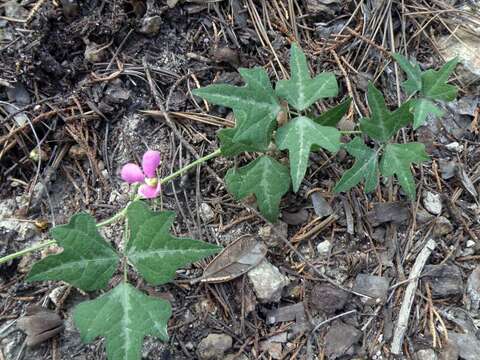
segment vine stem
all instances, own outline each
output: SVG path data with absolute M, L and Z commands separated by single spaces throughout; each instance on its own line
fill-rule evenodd
M 199 158 L 173 173 L 159 180 L 159 184 L 164 184 L 182 175 L 186 172 L 192 168 L 201 164 L 221 154 L 221 150 L 218 149 L 213 152 L 203 157 Z M 0 259 L 0 265 L 21 256 L 25 255 L 31 252 L 45 248 L 56 244 L 55 240 L 51 239 L 44 242 L 39 243 L 32 246 L 11 254 L 5 256 Z M 126 215 L 128 205 L 121 210 L 111 217 L 107 219 L 96 224 L 97 228 L 103 227 L 113 223 L 122 218 Z M 137 195 L 134 199 L 134 201 L 140 199 Z
M 34 251 L 50 246 L 56 244 L 56 240 L 47 240 L 47 241 L 40 243 L 34 245 L 30 247 L 11 254 L 5 256 L 1 258 L 0 259 L 0 264 L 5 263 L 16 258 L 27 254 Z
M 353 134 L 362 134 L 362 131 L 358 130 L 354 130 L 352 131 L 340 131 L 341 134 L 346 134 L 344 135 Z
M 163 184 L 183 174 L 192 168 L 205 162 L 221 154 L 221 150 L 217 148 L 217 150 L 209 154 L 194 161 L 175 172 L 166 177 L 159 180 L 159 184 Z

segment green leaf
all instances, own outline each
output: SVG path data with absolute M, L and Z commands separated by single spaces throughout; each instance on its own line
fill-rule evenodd
M 422 89 L 422 72 L 418 64 L 414 64 L 410 62 L 407 58 L 400 54 L 396 53 L 392 54 L 394 59 L 395 59 L 402 69 L 407 75 L 408 79 L 402 84 L 406 92 L 409 96 L 414 94 Z
M 232 141 L 241 143 L 266 149 L 271 141 L 271 136 L 275 127 L 276 117 L 281 109 L 280 103 L 274 92 L 267 74 L 263 68 L 255 68 L 251 69 L 239 69 L 240 74 L 244 78 L 246 85 L 241 87 L 224 84 L 215 84 L 202 88 L 193 90 L 194 95 L 199 96 L 212 103 L 232 108 L 236 118 L 236 123 L 235 132 L 230 132 Z
M 255 195 L 261 213 L 271 222 L 275 222 L 279 214 L 279 206 L 282 196 L 288 191 L 290 184 L 290 179 L 287 167 L 281 164 L 269 156 L 261 156 L 244 167 L 229 169 L 225 177 L 225 182 L 228 189 L 234 196 L 238 200 L 243 199 L 251 194 Z
M 429 158 L 425 150 L 424 144 L 418 143 L 409 143 L 405 144 L 388 144 L 385 149 L 380 165 L 381 174 L 386 177 L 396 175 L 398 181 L 404 191 L 410 199 L 415 199 L 416 195 L 415 182 L 410 167 L 412 163 L 418 164 L 429 159 Z
M 298 111 L 302 111 L 306 109 L 321 98 L 332 97 L 338 95 L 338 85 L 334 74 L 325 72 L 318 75 L 312 79 L 308 67 L 307 61 L 305 55 L 297 44 L 292 44 L 291 49 L 290 60 L 291 80 L 281 80 L 277 83 L 275 91 L 278 96 L 283 98 Z
M 308 163 L 308 160 L 312 145 L 317 145 L 333 153 L 337 152 L 340 148 L 340 139 L 341 135 L 339 131 L 332 127 L 323 126 L 316 123 L 307 117 L 300 116 L 290 121 L 285 125 L 276 131 L 276 143 L 280 150 L 289 149 L 290 168 L 293 190 L 297 192 L 305 175 Z
M 455 69 L 458 63 L 458 59 L 455 58 L 444 64 L 444 65 L 440 70 L 436 71 L 431 69 L 426 71 L 422 74 L 422 94 L 427 97 L 431 99 L 447 101 L 451 101 L 455 99 L 457 95 L 458 90 L 455 85 L 446 84 L 450 75 Z
M 246 151 L 253 152 L 263 152 L 267 151 L 270 144 L 273 130 L 276 124 L 276 121 L 271 122 L 267 128 L 263 122 L 261 121 L 254 123 L 251 127 L 245 128 L 244 125 L 250 117 L 252 119 L 255 117 L 249 115 L 243 111 L 238 111 L 235 115 L 236 121 L 236 127 L 232 129 L 223 129 L 218 132 L 218 136 L 221 144 L 221 151 L 224 156 L 234 156 Z M 249 142 L 253 139 L 257 140 L 253 142 Z M 243 134 L 243 136 L 238 136 L 238 134 Z M 261 135 L 258 139 L 258 135 Z
M 376 188 L 378 181 L 378 152 L 366 146 L 361 137 L 357 137 L 345 145 L 345 148 L 349 154 L 355 157 L 355 162 L 353 166 L 344 173 L 342 177 L 336 185 L 334 189 L 335 192 L 344 192 L 349 190 L 358 184 L 359 184 L 362 179 L 365 179 L 365 192 L 371 192 Z
M 402 104 L 399 108 L 392 112 L 387 109 L 383 95 L 373 84 L 369 83 L 368 88 L 368 96 L 367 94 L 368 103 L 371 113 L 371 118 L 363 118 L 360 123 L 361 130 L 372 138 L 383 142 L 387 141 L 401 128 L 407 125 L 413 118 L 409 110 L 410 106 L 409 102 Z
M 218 252 L 221 248 L 215 245 L 191 239 L 181 239 L 172 236 L 169 231 L 175 217 L 175 212 L 165 211 L 156 213 L 149 210 L 148 206 L 141 201 L 135 201 L 130 204 L 127 209 L 127 214 L 128 224 L 130 228 L 130 236 L 126 248 L 126 254 L 128 259 L 138 270 L 144 279 L 151 284 L 156 285 L 162 284 L 167 282 L 174 278 L 176 270 L 181 267 Z
M 91 343 L 98 337 L 105 337 L 107 356 L 109 360 L 137 360 L 141 358 L 141 353 L 144 337 L 148 335 L 159 338 L 163 341 L 168 341 L 167 322 L 171 315 L 171 307 L 168 301 L 158 298 L 149 297 L 127 283 L 120 283 L 116 288 L 93 300 L 84 302 L 75 307 L 73 318 L 76 326 L 79 330 L 82 340 L 87 343 Z
M 223 156 L 235 156 L 243 152 L 263 152 L 267 150 L 265 147 L 253 144 L 247 144 L 240 142 L 236 142 L 233 140 L 236 133 L 238 129 L 232 129 L 221 129 L 217 134 L 221 145 L 220 148 Z
M 432 114 L 432 115 L 440 117 L 444 114 L 443 110 L 438 107 L 431 101 L 422 97 L 411 102 L 411 111 L 413 110 L 414 121 L 413 124 L 413 128 L 416 129 L 425 123 L 428 114 Z
M 116 252 L 102 237 L 97 230 L 94 218 L 84 212 L 73 216 L 68 224 L 54 227 L 51 231 L 51 235 L 63 249 L 62 253 L 55 255 L 51 255 L 33 265 L 26 281 L 62 280 L 85 291 L 89 291 L 104 288 L 116 269 L 118 264 L 119 258 Z
M 335 127 L 340 121 L 347 112 L 350 107 L 352 100 L 351 98 L 347 98 L 342 102 L 338 105 L 332 108 L 323 113 L 319 116 L 313 119 L 317 124 L 325 126 L 330 126 Z

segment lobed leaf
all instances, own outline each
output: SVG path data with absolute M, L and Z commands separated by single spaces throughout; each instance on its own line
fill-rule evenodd
M 61 280 L 85 291 L 91 291 L 105 287 L 116 269 L 118 264 L 119 258 L 115 250 L 102 238 L 97 229 L 94 218 L 84 212 L 73 216 L 68 224 L 54 227 L 51 231 L 51 235 L 63 249 L 62 253 L 55 255 L 51 255 L 34 264 L 26 280 L 30 281 Z
M 288 191 L 290 184 L 289 169 L 269 156 L 261 156 L 244 167 L 229 169 L 225 177 L 226 186 L 238 201 L 252 194 L 255 195 L 261 213 L 271 222 L 275 222 L 279 214 L 279 206 L 282 196 Z
M 353 166 L 345 172 L 334 188 L 334 192 L 344 192 L 349 190 L 360 183 L 364 178 L 365 182 L 365 192 L 371 192 L 376 188 L 378 181 L 378 152 L 366 146 L 361 137 L 356 137 L 344 146 L 349 154 L 355 157 L 355 162 Z
M 154 336 L 164 341 L 168 341 L 167 322 L 171 315 L 171 307 L 168 301 L 158 298 L 149 297 L 127 283 L 120 283 L 115 288 L 94 300 L 83 302 L 74 309 L 74 321 L 84 342 L 91 343 L 98 337 L 105 337 L 107 357 L 111 360 L 135 360 L 140 359 L 144 336 Z
M 407 75 L 408 79 L 402 84 L 406 92 L 409 96 L 414 94 L 422 89 L 422 72 L 418 64 L 412 64 L 407 58 L 400 54 L 395 53 L 391 55 L 395 59 L 402 69 Z
M 454 58 L 442 66 L 442 68 L 437 71 L 432 69 L 425 71 L 422 75 L 422 94 L 426 97 L 437 100 L 450 101 L 454 100 L 456 98 L 458 90 L 456 86 L 452 85 L 446 83 L 449 77 L 455 69 L 458 63 L 458 59 Z
M 371 113 L 371 118 L 363 118 L 360 123 L 361 130 L 373 139 L 384 142 L 389 140 L 399 129 L 407 125 L 412 119 L 412 115 L 410 112 L 410 102 L 403 103 L 399 108 L 392 112 L 387 109 L 383 95 L 373 84 L 369 83 L 367 97 L 369 106 Z
M 243 111 L 238 111 L 235 115 L 236 121 L 236 127 L 232 129 L 223 129 L 218 132 L 218 136 L 221 144 L 221 151 L 224 156 L 234 156 L 246 151 L 257 152 L 263 152 L 267 151 L 271 141 L 271 136 L 277 121 L 270 122 L 267 128 L 261 120 L 255 123 L 252 123 L 250 127 L 246 128 L 243 125 L 248 122 L 249 115 Z M 239 134 L 244 134 L 241 136 L 237 135 Z M 255 140 L 254 143 L 250 141 Z
M 237 130 L 229 128 L 227 129 L 221 129 L 217 134 L 221 145 L 220 148 L 223 156 L 235 156 L 243 152 L 263 152 L 268 149 L 258 144 L 248 144 L 234 141 L 234 137 Z
M 410 168 L 413 162 L 414 163 L 418 164 L 429 159 L 428 155 L 426 153 L 424 144 L 418 143 L 409 143 L 405 144 L 388 144 L 385 149 L 380 165 L 381 174 L 386 177 L 395 175 L 402 188 L 410 199 L 415 199 L 416 195 L 415 182 Z
M 325 126 L 330 126 L 335 127 L 340 121 L 347 112 L 349 108 L 352 101 L 352 98 L 347 98 L 338 105 L 330 109 L 323 113 L 319 116 L 313 119 L 317 124 Z
M 305 175 L 308 163 L 308 160 L 312 145 L 317 145 L 333 153 L 337 152 L 340 148 L 340 140 L 341 134 L 336 128 L 332 127 L 323 126 L 316 123 L 308 117 L 301 116 L 290 121 L 285 125 L 276 131 L 276 143 L 280 150 L 289 149 L 290 168 L 293 190 L 297 192 Z
M 127 217 L 130 230 L 130 237 L 126 246 L 126 255 L 129 261 L 135 266 L 146 281 L 153 285 L 157 285 L 165 283 L 174 278 L 176 270 L 181 267 L 218 252 L 221 248 L 215 245 L 196 240 L 188 239 L 181 239 L 172 236 L 169 231 L 175 217 L 175 213 L 168 211 L 158 212 L 158 213 L 150 211 L 147 205 L 141 201 L 134 201 L 127 207 Z
M 438 107 L 431 101 L 425 98 L 420 98 L 415 100 L 411 101 L 411 112 L 413 109 L 413 114 L 414 118 L 413 123 L 413 128 L 416 129 L 425 123 L 428 114 L 431 114 L 435 116 L 441 116 L 444 114 L 443 110 Z
M 318 75 L 312 79 L 309 71 L 306 57 L 299 46 L 295 43 L 291 45 L 290 60 L 291 79 L 287 80 L 280 80 L 276 86 L 275 91 L 278 96 L 283 98 L 298 111 L 302 111 L 306 109 L 318 100 L 323 98 L 336 96 L 338 93 L 338 85 L 334 74 L 326 72 Z
M 237 152 L 246 147 L 248 152 L 253 147 L 260 149 L 264 151 L 268 148 L 275 125 L 277 115 L 281 109 L 278 99 L 275 94 L 267 74 L 263 68 L 254 68 L 252 69 L 238 69 L 245 82 L 246 86 L 240 87 L 224 84 L 215 84 L 202 88 L 193 90 L 194 95 L 199 96 L 212 103 L 232 108 L 236 118 L 236 126 L 234 131 L 228 131 L 228 138 L 223 132 L 224 141 L 222 144 L 222 152 L 231 154 Z M 235 144 L 235 150 L 232 149 Z

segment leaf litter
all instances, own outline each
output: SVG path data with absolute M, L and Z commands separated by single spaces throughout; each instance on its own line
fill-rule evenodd
M 144 87 L 141 58 L 145 56 L 155 59 L 154 81 L 165 96 L 171 91 L 184 95 L 175 110 L 187 117 L 205 104 L 190 99 L 190 89 L 216 78 L 239 78 L 228 62 L 214 64 L 203 62 L 201 57 L 209 59 L 213 47 L 232 47 L 240 54 L 240 66 L 263 65 L 270 79 L 282 78 L 282 67 L 288 68 L 288 51 L 291 31 L 305 50 L 312 72 L 335 71 L 340 87 L 346 89 L 350 81 L 355 121 L 369 114 L 364 110 L 366 85 L 357 80 L 361 74 L 385 92 L 386 107 L 393 107 L 398 99 L 396 89 L 404 79 L 402 72 L 396 73 L 386 51 L 402 51 L 423 70 L 430 67 L 441 68 L 444 64 L 430 46 L 431 33 L 454 40 L 474 21 L 474 15 L 460 5 L 425 3 L 421 15 L 415 2 L 393 2 L 391 10 L 376 7 L 369 1 L 356 10 L 339 2 L 308 1 L 306 6 L 292 9 L 283 1 L 280 13 L 274 3 L 266 2 L 264 7 L 252 2 L 210 5 L 179 2 L 169 10 L 141 6 L 143 2 L 106 2 L 98 8 L 85 1 L 67 15 L 67 7 L 46 1 L 33 13 L 25 31 L 16 31 L 22 23 L 0 20 L 3 54 L 0 84 L 14 85 L 20 82 L 30 94 L 32 106 L 14 115 L 2 115 L 2 123 L 14 129 L 19 115 L 26 126 L 7 139 L 10 130 L 4 125 L 1 135 L 3 149 L 1 163 L 2 217 L 12 218 L 28 212 L 28 219 L 41 217 L 61 223 L 73 212 L 84 209 L 106 218 L 123 198 L 116 190 L 115 171 L 124 158 L 144 151 L 136 142 L 139 133 L 144 133 L 146 145 L 160 148 L 164 154 L 179 154 L 171 163 L 189 161 L 185 148 L 180 148 L 162 122 L 132 115 L 136 110 L 152 107 L 151 93 Z M 327 322 L 310 339 L 295 337 L 275 350 L 287 358 L 295 354 L 300 359 L 324 351 L 325 334 L 330 334 L 328 352 L 332 356 L 373 356 L 390 346 L 388 339 L 379 341 L 388 310 L 395 325 L 398 315 L 398 300 L 406 285 L 401 282 L 408 274 L 430 226 L 435 226 L 432 218 L 420 226 L 411 224 L 424 205 L 407 206 L 412 215 L 406 221 L 365 224 L 365 215 L 375 209 L 373 204 L 405 199 L 396 187 L 378 186 L 373 193 L 366 195 L 355 190 L 345 196 L 345 207 L 337 196 L 329 197 L 333 186 L 328 179 L 341 176 L 351 164 L 343 161 L 324 162 L 330 154 L 321 152 L 309 158 L 310 169 L 299 192 L 279 203 L 279 210 L 307 209 L 304 223 L 288 224 L 287 238 L 304 227 L 315 230 L 316 220 L 305 193 L 318 187 L 338 214 L 338 220 L 327 227 L 314 231 L 299 244 L 314 248 L 326 239 L 333 240 L 329 259 L 312 259 L 317 267 L 348 288 L 358 273 L 385 273 L 395 286 L 387 291 L 395 299 L 372 307 L 361 304 L 355 295 L 341 308 L 334 310 L 326 320 L 346 313 L 343 323 Z M 474 98 L 452 108 L 435 99 L 428 99 L 446 113 L 439 122 L 429 114 L 418 130 L 433 132 L 432 141 L 428 151 L 433 160 L 445 159 L 460 162 L 469 180 L 461 173 L 440 179 L 429 164 L 415 168 L 419 198 L 426 191 L 443 194 L 455 204 L 459 217 L 444 208 L 440 215 L 452 223 L 450 232 L 439 239 L 443 244 L 434 251 L 427 264 L 436 265 L 444 261 L 461 264 L 462 274 L 438 272 L 439 282 L 463 284 L 454 290 L 460 294 L 478 261 L 476 248 L 466 246 L 478 233 L 476 195 L 478 191 L 478 142 L 473 132 L 478 113 Z M 249 282 L 241 276 L 228 282 L 189 287 L 183 281 L 200 276 L 197 266 L 177 272 L 178 284 L 161 286 L 175 301 L 174 333 L 178 343 L 163 347 L 147 339 L 144 350 L 149 358 L 173 357 L 189 359 L 197 356 L 196 347 L 208 333 L 235 331 L 232 347 L 224 357 L 242 350 L 241 356 L 252 358 L 262 350 L 248 339 L 276 332 L 276 326 L 289 326 L 289 320 L 268 326 L 262 313 L 258 304 L 241 322 L 242 292 L 249 294 Z M 185 211 L 171 233 L 194 237 L 189 230 L 227 245 L 241 233 L 256 235 L 259 219 L 242 221 L 249 213 L 232 206 L 202 168 L 200 179 L 190 172 L 192 186 L 182 187 L 164 199 L 167 210 L 181 208 Z M 474 317 L 476 313 L 466 309 L 460 296 L 445 295 L 431 303 L 431 311 L 412 312 L 409 333 L 430 334 L 424 338 L 409 337 L 409 345 L 414 353 L 426 346 L 442 353 L 452 346 L 461 345 L 462 357 L 472 356 L 478 343 L 459 325 L 460 314 L 447 318 L 445 310 L 454 306 Z M 268 260 L 292 277 L 292 283 L 283 291 L 279 309 L 304 300 L 304 286 L 322 284 L 295 255 L 278 243 L 269 248 Z M 53 157 L 38 170 L 54 175 L 34 210 L 22 196 L 23 186 L 33 187 L 37 166 L 22 157 L 36 146 L 28 121 L 38 118 L 32 123 L 38 135 L 45 136 L 45 154 Z M 45 294 L 43 285 L 25 285 L 14 275 L 9 282 L 1 282 L 3 316 L 21 316 L 29 297 L 39 302 Z M 215 238 L 215 223 L 204 224 L 188 213 L 195 205 L 197 181 L 202 186 L 202 194 L 219 210 L 221 226 L 228 225 L 230 238 Z M 58 351 L 62 355 L 77 351 L 90 355 L 87 347 L 74 342 L 78 334 L 64 332 L 58 345 L 55 340 L 40 346 L 40 351 L 26 349 L 24 358 L 42 359 Z M 175 118 L 190 143 L 199 151 L 210 142 L 215 146 L 215 128 L 200 124 L 191 118 Z M 83 36 L 98 44 L 112 44 L 106 54 L 106 63 L 85 63 Z M 76 124 L 82 122 L 75 133 L 87 133 L 88 142 L 81 145 L 95 157 L 70 158 L 67 147 L 83 141 L 65 131 L 66 124 Z M 140 29 L 145 19 L 161 13 L 162 21 L 157 35 L 148 38 L 130 29 Z M 388 245 L 383 241 L 393 241 L 400 259 L 393 259 L 393 268 L 381 264 L 375 252 Z M 104 91 L 111 84 L 101 76 L 117 78 L 130 95 L 117 100 L 104 95 Z M 0 15 L 22 19 L 28 16 L 33 4 L 10 3 Z M 430 310 L 427 276 L 416 291 L 415 306 Z M 20 230 L 14 237 L 22 248 L 39 235 L 30 238 L 24 227 L 13 230 L 2 220 L 2 234 Z M 7 357 L 16 358 L 20 342 L 11 336 L 2 340 Z M 72 306 L 80 295 L 75 290 L 60 310 L 60 317 L 69 320 Z M 197 296 L 209 298 L 212 311 L 196 312 Z M 469 83 L 473 80 L 470 76 L 459 94 L 459 102 L 475 93 Z M 334 108 L 342 99 L 320 101 L 317 105 L 321 110 Z M 371 230 L 385 230 L 384 240 L 369 239 Z M 110 182 L 99 191 L 97 181 L 102 171 Z M 222 176 L 226 164 L 219 160 L 211 167 Z M 215 115 L 226 116 L 225 109 L 208 104 Z M 454 82 L 465 80 L 460 68 L 455 71 Z M 352 328 L 365 329 L 362 341 L 357 341 L 357 333 Z M 443 337 L 444 330 L 435 310 L 447 327 L 449 340 Z M 462 11 L 462 18 L 446 10 L 445 6 Z M 435 345 L 428 325 L 432 320 L 436 334 Z M 334 59 L 333 52 L 338 53 L 345 75 Z M 349 312 L 352 308 L 372 316 L 357 316 Z M 230 129 L 224 129 L 227 140 L 237 135 Z M 10 101 L 2 86 L 0 101 Z M 114 231 L 105 235 L 108 241 L 116 241 Z M 1 107 L 10 114 L 14 103 Z M 417 27 L 419 19 L 429 26 L 424 29 Z M 451 149 L 445 146 L 455 142 L 462 145 Z M 189 58 L 184 55 L 190 52 L 200 56 Z M 212 37 L 219 28 L 223 36 Z M 7 206 L 11 198 L 19 205 Z M 242 121 L 248 114 L 235 114 Z M 74 99 L 68 95 L 78 90 Z M 8 268 L 18 268 L 13 261 Z M 2 279 L 7 276 L 2 265 Z M 92 354 L 100 360 L 103 354 Z M 448 31 L 458 28 L 454 35 Z

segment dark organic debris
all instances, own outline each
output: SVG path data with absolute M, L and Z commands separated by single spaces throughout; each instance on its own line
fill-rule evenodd
M 313 310 L 321 311 L 327 314 L 332 314 L 339 310 L 343 308 L 347 302 L 349 298 L 349 293 L 339 288 L 327 283 L 323 284 L 318 284 L 314 286 L 311 292 L 310 297 L 310 303 Z
M 373 210 L 367 213 L 367 217 L 370 222 L 373 226 L 377 226 L 384 223 L 391 222 L 398 224 L 401 224 L 408 220 L 409 216 L 409 212 L 408 205 L 403 202 L 392 202 L 388 203 L 378 203 L 374 204 Z
M 277 309 L 270 311 L 267 315 L 267 324 L 274 324 L 279 322 L 292 321 L 296 320 L 297 322 L 301 322 L 305 321 L 305 313 L 304 304 L 301 302 L 295 304 L 281 307 Z
M 362 335 L 362 332 L 355 328 L 354 326 L 346 324 L 341 321 L 335 321 L 331 326 L 328 331 L 325 337 L 326 353 L 329 359 L 335 359 L 345 355 L 354 355 L 355 353 L 354 345 L 358 342 Z
M 374 300 L 378 299 L 382 299 L 386 297 L 389 287 L 389 282 L 387 278 L 381 276 L 377 276 L 365 274 L 358 274 L 355 280 L 353 288 L 354 291 L 368 296 Z
M 462 274 L 458 266 L 454 265 L 443 264 L 443 265 L 426 265 L 423 272 L 423 280 L 430 282 L 431 284 L 432 297 L 438 298 L 455 295 L 460 295 L 463 293 L 464 289 Z
M 291 212 L 283 211 L 282 214 L 282 218 L 285 223 L 289 225 L 299 225 L 303 224 L 307 221 L 309 217 L 309 212 L 305 209 L 301 209 L 295 212 Z

